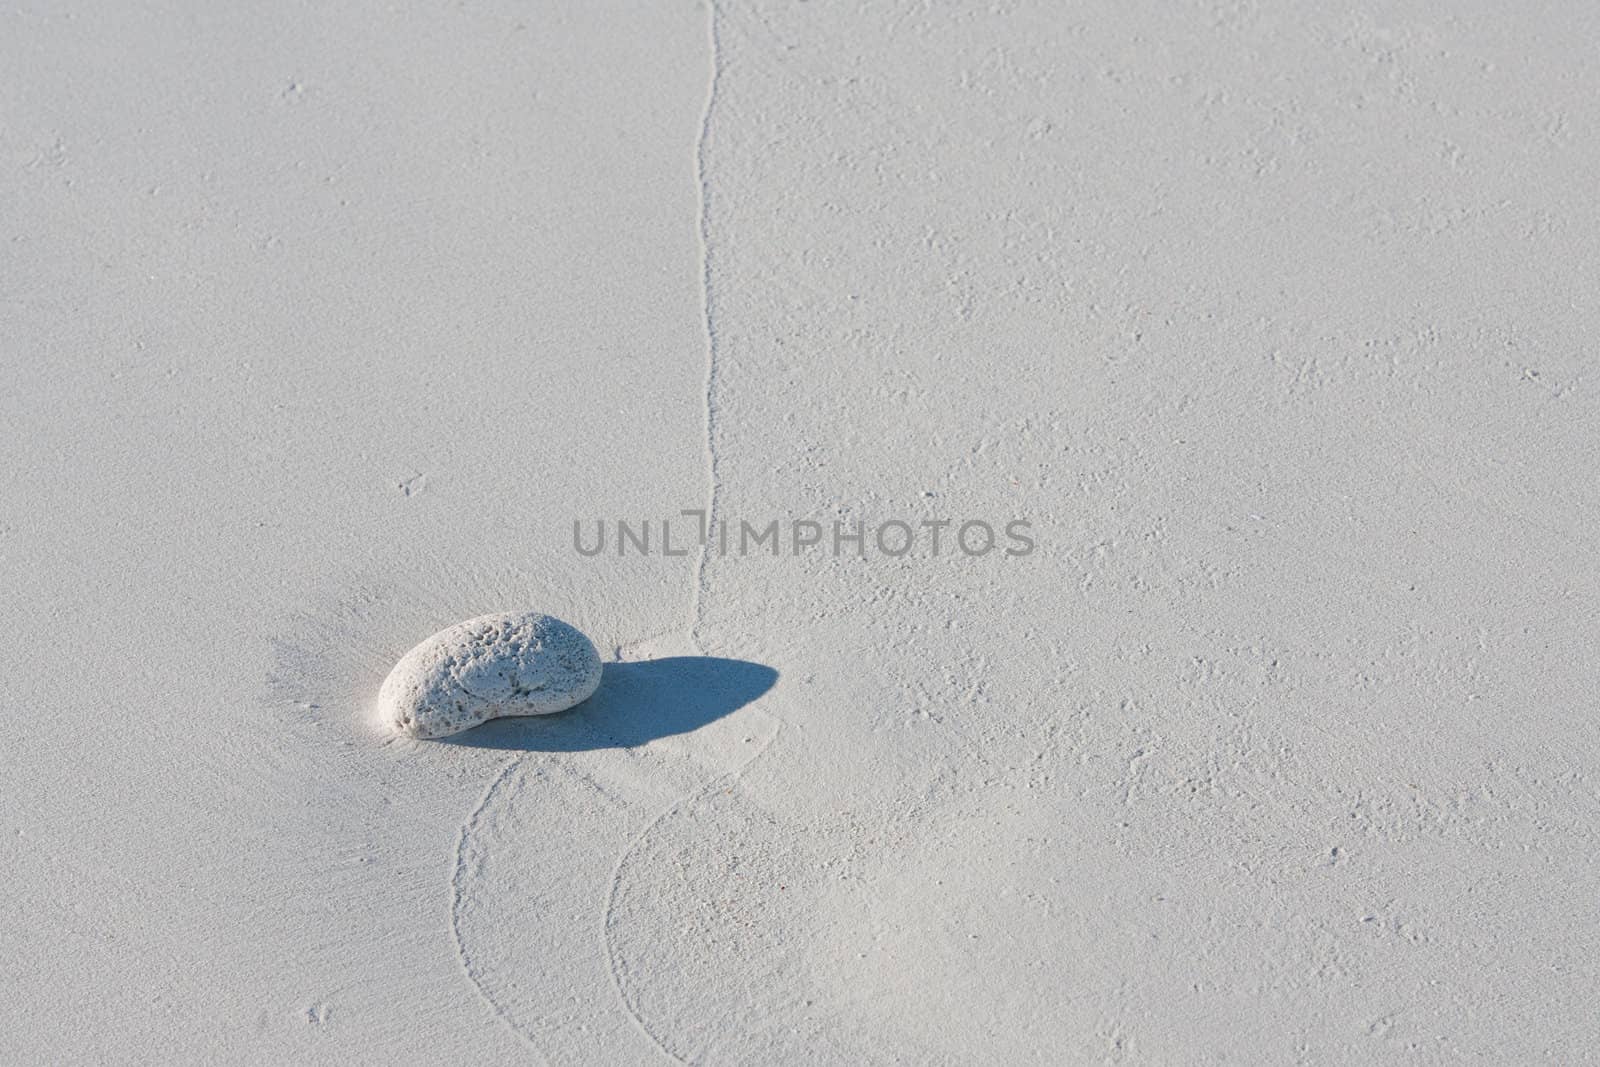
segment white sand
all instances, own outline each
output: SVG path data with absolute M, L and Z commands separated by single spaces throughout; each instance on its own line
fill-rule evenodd
M 1593 1062 L 1600 995 L 1600 657 L 1600 297 L 1599 9 L 1587 4 L 833 3 L 632 4 L 98 5 L 25 1 L 0 14 L 0 709 L 2 1062 L 436 1062 L 452 1057 L 561 1063 Z M 620 663 L 580 714 L 484 725 L 451 743 L 393 740 L 371 726 L 378 683 L 412 643 L 460 618 L 525 606 L 570 620 Z M 725 519 L 1033 518 L 1038 550 L 1026 557 L 580 557 L 572 519 L 673 516 L 709 501 Z

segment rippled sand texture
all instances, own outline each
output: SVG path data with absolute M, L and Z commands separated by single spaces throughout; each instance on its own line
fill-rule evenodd
M 1596 364 L 1598 13 L 1585 6 L 1158 3 L 851 4 L 725 0 L 644 10 L 620 4 L 233 11 L 212 5 L 3 16 L 0 232 L 10 285 L 0 401 L 0 616 L 20 653 L 0 662 L 10 732 L 0 763 L 10 905 L 0 913 L 0 984 L 25 1025 L 0 1028 L 0 1058 L 589 1063 L 1587 1062 L 1597 1039 L 1600 622 L 1600 409 Z M 458 618 L 524 608 L 571 620 L 611 662 L 591 703 L 544 721 L 498 720 L 443 744 L 389 739 L 370 722 L 378 682 L 407 647 Z M 706 507 L 722 520 L 1034 520 L 1031 556 L 579 557 L 572 519 L 657 518 Z

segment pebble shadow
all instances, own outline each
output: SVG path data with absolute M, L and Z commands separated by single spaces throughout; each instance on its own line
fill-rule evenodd
M 605 663 L 600 687 L 591 698 L 571 709 L 553 715 L 498 718 L 439 743 L 508 750 L 562 752 L 635 747 L 660 738 L 687 733 L 727 715 L 760 697 L 775 684 L 779 673 L 772 668 L 745 660 L 689 656 L 634 662 Z

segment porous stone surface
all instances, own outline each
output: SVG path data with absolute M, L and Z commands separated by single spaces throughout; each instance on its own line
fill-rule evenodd
M 577 629 L 554 617 L 533 612 L 483 615 L 454 625 L 431 636 L 410 650 L 389 673 L 379 692 L 379 715 L 384 724 L 404 735 L 417 738 L 437 738 L 452 735 L 496 717 L 548 714 L 566 710 L 588 698 L 598 688 L 603 667 L 593 643 Z

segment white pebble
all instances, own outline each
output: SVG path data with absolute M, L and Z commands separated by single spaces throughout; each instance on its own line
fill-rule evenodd
M 400 733 L 417 738 L 437 738 L 454 734 L 496 717 L 550 714 L 568 709 L 591 696 L 599 684 L 603 667 L 595 647 L 582 632 L 554 617 L 531 612 L 484 615 L 453 625 L 418 644 L 395 665 L 381 687 L 378 704 L 381 721 Z

